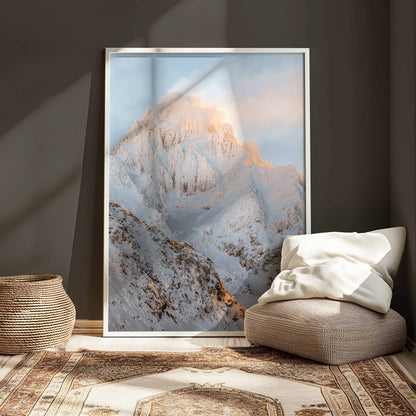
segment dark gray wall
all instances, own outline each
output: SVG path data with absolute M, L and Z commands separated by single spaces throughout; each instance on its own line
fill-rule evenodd
M 363 231 L 388 226 L 390 222 L 389 198 L 389 5 L 387 0 L 276 0 L 264 1 L 240 0 L 126 1 L 104 0 L 57 2 L 41 0 L 35 3 L 2 2 L 0 6 L 3 59 L 0 68 L 1 103 L 0 136 L 0 187 L 2 194 L 0 209 L 0 270 L 1 274 L 48 272 L 61 274 L 78 310 L 78 318 L 100 318 L 102 309 L 102 260 L 104 47 L 129 46 L 282 47 L 310 47 L 311 53 L 312 224 L 312 231 L 345 230 Z
M 390 22 L 390 36 L 391 40 L 390 49 L 391 56 L 390 63 L 390 115 L 391 119 L 390 130 L 391 145 L 390 152 L 391 180 L 391 224 L 401 224 L 406 226 L 408 234 L 405 253 L 396 282 L 393 301 L 393 306 L 405 316 L 408 324 L 408 333 L 412 340 L 416 340 L 416 305 L 414 298 L 416 291 L 416 4 L 414 0 L 391 1 Z

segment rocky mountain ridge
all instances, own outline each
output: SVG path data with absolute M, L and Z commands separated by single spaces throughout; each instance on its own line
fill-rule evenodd
M 116 203 L 110 201 L 110 276 L 109 297 L 111 301 L 109 307 L 110 324 L 109 329 L 115 331 L 166 331 L 184 328 L 189 331 L 216 330 L 241 330 L 244 316 L 244 309 L 224 287 L 211 260 L 196 251 L 187 243 L 171 240 L 156 228 L 150 226 Z

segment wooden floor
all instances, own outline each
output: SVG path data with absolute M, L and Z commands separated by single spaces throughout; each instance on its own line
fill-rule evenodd
M 100 350 L 109 351 L 197 351 L 206 346 L 219 346 L 242 347 L 247 347 L 251 344 L 243 337 L 232 337 L 224 338 L 211 337 L 177 338 L 104 338 L 100 334 L 85 335 L 75 334 L 71 339 L 67 345 L 65 350 L 72 351 L 76 351 L 82 349 Z
M 394 354 L 395 359 L 396 357 L 396 361 L 400 364 L 402 368 L 413 381 L 416 385 L 416 353 L 415 351 L 411 352 L 406 347 L 402 352 Z

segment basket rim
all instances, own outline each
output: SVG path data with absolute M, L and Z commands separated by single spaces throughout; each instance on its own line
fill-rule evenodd
M 63 279 L 62 276 L 55 274 L 29 274 L 25 275 L 0 276 L 0 286 L 45 286 L 53 284 L 57 284 L 62 283 Z

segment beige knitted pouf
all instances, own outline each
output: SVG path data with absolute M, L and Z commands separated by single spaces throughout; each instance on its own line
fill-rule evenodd
M 0 354 L 19 354 L 36 350 L 56 347 L 69 341 L 75 321 L 75 307 L 65 291 L 62 282 L 62 277 L 57 275 L 22 275 L 14 276 L 0 277 Z
M 258 304 L 248 309 L 245 315 L 245 333 L 248 340 L 253 343 L 270 347 L 324 363 L 336 365 L 367 359 L 399 351 L 404 347 L 406 340 L 406 323 L 403 317 L 391 308 L 385 315 L 352 303 L 326 299 L 299 299 L 262 304 Z

